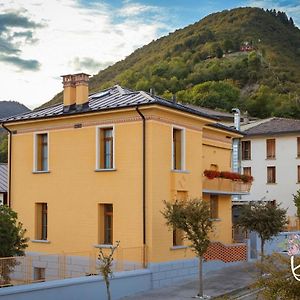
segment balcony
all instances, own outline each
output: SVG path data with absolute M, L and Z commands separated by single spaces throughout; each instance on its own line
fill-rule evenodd
M 245 175 L 241 175 L 236 173 L 226 172 L 221 172 L 209 171 L 205 170 L 203 178 L 203 193 L 215 194 L 234 195 L 245 195 L 249 194 L 252 183 L 253 178 L 251 176 L 247 177 L 250 180 L 242 180 L 238 177 L 245 178 Z M 225 178 L 223 177 L 231 177 L 229 178 Z

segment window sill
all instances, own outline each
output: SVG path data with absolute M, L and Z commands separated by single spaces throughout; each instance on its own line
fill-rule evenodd
M 34 239 L 36 240 L 31 240 L 32 243 L 45 243 L 47 244 L 52 243 L 48 240 L 40 240 Z
M 186 170 L 181 170 L 171 169 L 171 172 L 178 173 L 183 173 L 188 174 L 191 172 Z
M 276 182 L 272 183 L 268 183 L 268 182 L 265 184 L 270 185 L 276 185 L 277 183 Z
M 242 159 L 242 161 L 251 161 L 253 159 L 250 158 L 248 159 Z
M 276 160 L 276 157 L 270 158 L 272 157 L 264 159 L 268 161 Z
M 170 247 L 170 250 L 177 250 L 186 249 L 189 247 L 187 246 L 182 245 L 178 246 L 174 246 Z
M 97 244 L 93 246 L 96 248 L 105 248 L 110 249 L 114 247 L 112 244 Z
M 35 174 L 39 174 L 50 173 L 50 170 L 40 171 L 34 171 L 33 169 L 32 173 Z
M 95 169 L 95 172 L 110 172 L 118 170 L 115 168 L 110 168 L 112 169 Z

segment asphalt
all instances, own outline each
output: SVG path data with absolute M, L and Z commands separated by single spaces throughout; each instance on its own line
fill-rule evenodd
M 236 266 L 228 267 L 219 270 L 211 271 L 204 275 L 204 294 L 209 296 L 213 299 L 237 299 L 235 295 L 241 294 L 249 292 L 249 286 L 255 282 L 259 275 L 254 263 L 244 263 Z M 157 289 L 127 297 L 121 298 L 125 300 L 148 300 L 152 299 L 161 300 L 181 300 L 194 298 L 197 294 L 198 280 L 190 280 L 192 281 L 187 281 L 166 287 Z M 248 299 L 246 295 L 243 299 Z

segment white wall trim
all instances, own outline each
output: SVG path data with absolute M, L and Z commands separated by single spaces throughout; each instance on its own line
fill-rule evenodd
M 49 131 L 38 131 L 33 133 L 34 134 L 33 145 L 33 172 L 36 173 L 40 173 L 38 172 L 44 173 L 42 172 L 47 172 L 51 169 L 49 168 L 50 164 L 50 158 L 49 154 L 50 152 L 49 150 L 50 146 Z M 39 134 L 47 134 L 47 170 L 37 170 L 37 135 L 41 135 Z
M 100 137 L 100 130 L 104 128 L 112 128 L 113 130 L 112 134 L 113 136 L 113 165 L 111 169 L 107 169 L 109 170 L 113 170 L 117 169 L 115 167 L 115 124 L 106 124 L 104 125 L 96 126 L 96 153 L 95 166 L 95 170 L 102 170 L 100 167 L 100 142 L 101 144 Z
M 173 155 L 174 157 L 173 140 L 173 135 L 174 129 L 178 129 L 182 131 L 181 142 L 181 170 L 178 171 L 185 171 L 186 169 L 186 128 L 184 127 L 179 126 L 175 125 L 172 125 L 171 130 L 171 170 L 174 170 L 173 165 L 174 167 Z

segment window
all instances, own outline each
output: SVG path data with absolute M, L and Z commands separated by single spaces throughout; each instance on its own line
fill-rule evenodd
M 96 165 L 96 169 L 113 169 L 114 167 L 114 127 L 98 127 L 97 130 L 97 147 L 96 152 L 97 150 Z
M 37 281 L 41 281 L 39 282 L 45 281 L 45 268 L 38 267 L 34 267 L 34 280 Z
M 297 182 L 300 183 L 300 167 L 298 164 L 297 169 Z
M 272 167 L 267 167 L 267 183 L 276 183 L 276 169 L 273 165 Z
M 210 215 L 211 219 L 217 219 L 219 218 L 218 209 L 218 196 L 216 195 L 210 195 Z
M 172 169 L 175 170 L 184 170 L 185 168 L 185 141 L 185 134 L 184 129 L 177 128 L 173 128 L 172 137 Z
M 47 230 L 48 218 L 47 203 L 37 203 L 36 206 L 36 239 L 41 240 L 47 240 Z
M 46 133 L 42 133 L 40 134 L 36 134 L 35 137 L 35 157 L 34 164 L 35 162 L 34 170 L 37 171 L 48 171 L 48 134 Z
M 242 141 L 242 160 L 250 160 L 251 158 L 251 141 Z
M 182 246 L 183 244 L 183 231 L 175 228 L 173 228 L 173 246 Z M 186 201 L 188 197 L 188 195 L 187 191 L 177 191 L 176 199 L 179 200 L 184 200 Z
M 113 205 L 111 204 L 100 204 L 99 207 L 99 244 L 106 244 L 110 245 L 113 244 Z
M 243 173 L 244 175 L 248 175 L 251 176 L 251 167 L 243 167 Z
M 300 155 L 300 137 L 297 137 L 297 156 L 299 159 Z
M 269 159 L 275 159 L 275 153 L 276 149 L 275 148 L 275 139 L 267 139 L 266 142 L 266 158 Z

